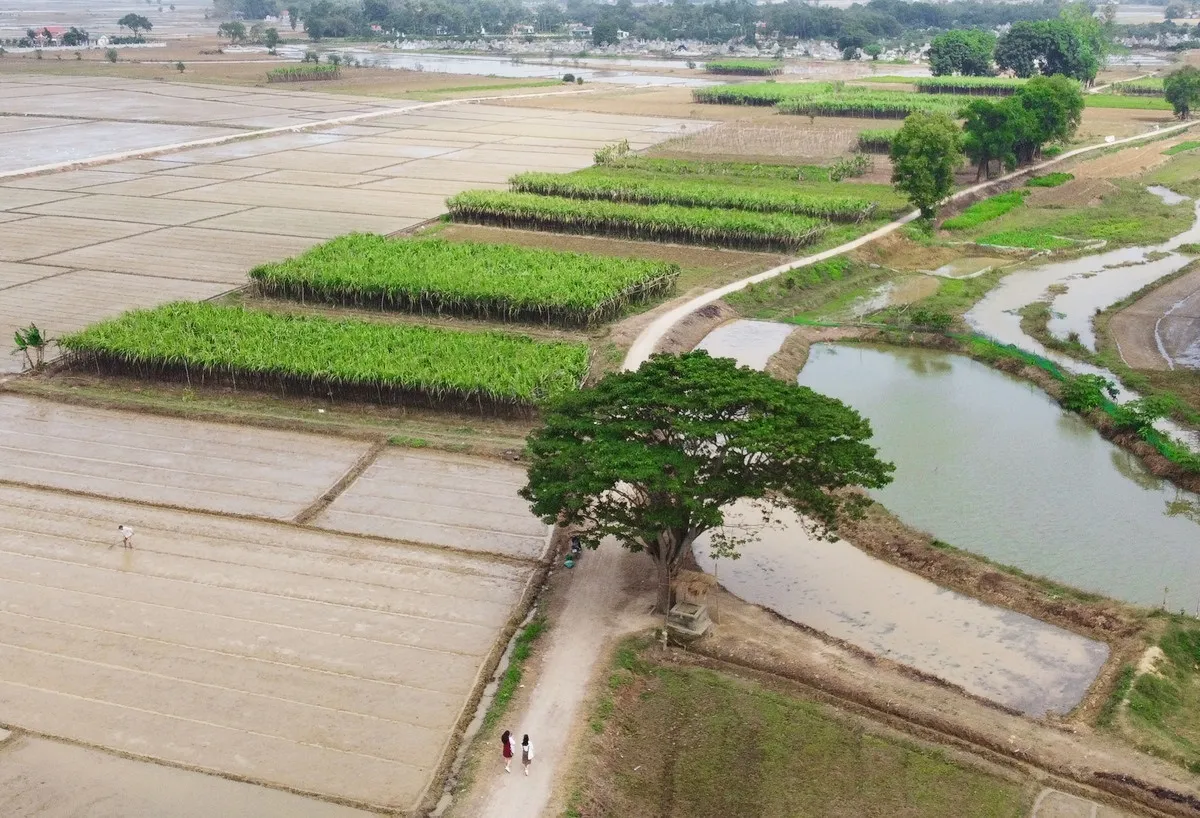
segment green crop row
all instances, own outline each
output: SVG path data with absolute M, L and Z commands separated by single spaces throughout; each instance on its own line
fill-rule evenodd
M 919 92 L 939 94 L 956 94 L 1002 96 L 1012 95 L 1025 84 L 1027 80 L 1012 78 L 957 76 L 943 76 L 913 79 L 913 83 Z
M 486 191 L 465 191 L 446 200 L 450 215 L 457 221 L 578 233 L 615 235 L 628 238 L 755 249 L 775 249 L 790 250 L 816 241 L 828 227 L 824 222 L 810 217 L 776 213 L 765 213 L 668 205 L 642 205 L 608 201 L 561 198 L 533 194 Z
M 1015 190 L 982 200 L 971 205 L 957 215 L 947 219 L 941 225 L 943 229 L 950 230 L 970 229 L 1003 215 L 1020 206 L 1028 192 L 1024 190 Z
M 866 198 L 843 195 L 808 194 L 803 187 L 792 185 L 735 185 L 723 180 L 659 178 L 648 178 L 593 170 L 572 174 L 532 172 L 519 174 L 510 179 L 512 191 L 580 199 L 601 200 L 649 205 L 666 204 L 688 207 L 723 208 L 764 213 L 773 212 L 812 216 L 832 221 L 859 222 L 875 213 L 876 205 Z
M 830 181 L 830 170 L 828 166 L 727 162 L 650 157 L 629 154 L 605 164 L 606 168 L 618 169 L 673 176 L 738 177 L 757 179 L 800 181 Z
M 857 150 L 864 153 L 878 153 L 885 154 L 889 153 L 896 133 L 896 129 L 870 129 L 859 132 L 856 144 Z
M 705 72 L 716 74 L 758 76 L 766 76 L 779 74 L 782 70 L 784 64 L 780 61 L 768 60 L 748 60 L 727 59 L 723 60 L 712 60 L 705 63 Z
M 1132 109 L 1171 111 L 1173 106 L 1161 96 L 1135 96 L 1101 93 L 1096 94 L 1084 94 L 1085 108 Z
M 1074 179 L 1073 174 L 1066 172 L 1054 172 L 1047 174 L 1030 178 L 1026 183 L 1026 187 L 1046 187 L 1044 188 L 1056 187 Z
M 259 265 L 249 273 L 265 295 L 346 305 L 424 312 L 449 313 L 487 318 L 530 320 L 579 325 L 612 319 L 631 303 L 639 303 L 671 291 L 679 272 L 676 264 L 491 244 L 448 242 L 436 239 L 388 239 L 380 235 L 352 234 L 331 240 L 287 261 Z
M 177 302 L 104 321 L 60 339 L 72 363 L 95 371 L 148 378 L 209 382 L 281 392 L 395 403 L 412 402 L 506 411 L 525 409 L 546 398 L 580 386 L 588 370 L 588 348 L 583 344 L 536 341 L 524 336 L 495 332 L 467 332 L 434 327 L 292 315 L 205 303 Z
M 836 116 L 870 118 L 901 119 L 912 113 L 920 111 L 944 112 L 955 116 L 971 99 L 967 96 L 943 94 L 918 94 L 900 91 L 881 91 L 858 89 L 844 89 L 799 97 L 784 99 L 775 106 L 780 113 L 816 116 Z
M 267 82 L 297 82 L 321 80 L 331 80 L 340 78 L 340 67 L 335 65 L 303 65 L 276 68 L 267 71 Z
M 770 81 L 759 83 L 750 83 L 731 85 L 723 85 L 694 89 L 692 93 L 693 101 L 698 103 L 767 106 L 774 105 L 786 99 L 830 91 L 833 87 L 831 83 L 821 82 L 780 83 Z
M 1162 78 L 1146 78 L 1142 79 L 1113 83 L 1110 88 L 1109 93 L 1134 96 L 1163 96 L 1164 87 Z

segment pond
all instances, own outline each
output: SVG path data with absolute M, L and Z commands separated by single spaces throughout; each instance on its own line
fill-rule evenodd
M 1104 440 L 1082 419 L 1064 412 L 1037 388 L 964 357 L 926 350 L 815 344 L 798 382 L 844 401 L 870 419 L 881 456 L 897 464 L 895 482 L 874 496 L 905 522 L 955 546 L 1032 573 L 1138 604 L 1161 605 L 1194 613 L 1200 606 L 1200 499 L 1150 475 L 1135 457 Z

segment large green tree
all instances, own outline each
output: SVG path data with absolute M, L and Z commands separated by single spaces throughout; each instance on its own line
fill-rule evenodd
M 1087 5 L 1076 3 L 1065 7 L 1057 19 L 1016 23 L 998 40 L 995 52 L 996 65 L 1003 70 L 1011 70 L 1019 77 L 1029 77 L 1039 73 L 1047 75 L 1061 74 L 1090 85 L 1107 55 L 1113 47 L 1111 26 L 1098 20 Z
M 996 46 L 996 37 L 989 32 L 977 30 L 955 30 L 943 33 L 933 39 L 928 55 L 931 71 L 934 76 L 943 76 L 957 74 L 968 76 L 986 76 L 990 74 L 993 57 Z
M 1015 168 L 1018 160 L 1016 147 L 1024 128 L 1025 110 L 1013 97 L 998 101 L 976 98 L 963 109 L 964 120 L 963 153 L 978 166 L 977 180 L 985 176 L 990 177 L 993 163 L 999 162 L 1008 170 Z
M 916 112 L 908 116 L 893 140 L 890 153 L 893 164 L 892 182 L 921 212 L 922 218 L 931 219 L 935 216 L 938 203 L 951 192 L 954 181 L 954 173 L 962 162 L 962 132 L 956 122 L 946 113 Z
M 153 27 L 152 23 L 145 17 L 134 13 L 128 13 L 117 21 L 120 27 L 129 28 L 135 37 L 138 35 L 139 30 L 150 31 Z
M 893 465 L 877 459 L 868 422 L 840 401 L 700 351 L 679 356 L 654 355 L 636 371 L 609 374 L 593 387 L 558 397 L 545 408 L 543 426 L 528 439 L 528 484 L 521 492 L 541 518 L 578 529 L 583 543 L 593 548 L 610 535 L 631 551 L 649 553 L 657 567 L 659 611 L 669 610 L 673 580 L 696 538 L 708 531 L 726 554 L 748 541 L 723 532 L 726 508 L 737 500 L 750 499 L 769 517 L 771 508 L 794 508 L 817 535 L 831 537 L 842 514 L 857 515 L 870 501 L 861 493 L 838 491 L 848 487 L 880 487 L 890 482 Z
M 1200 106 L 1200 69 L 1192 66 L 1185 66 L 1178 69 L 1166 77 L 1163 82 L 1164 96 L 1172 105 L 1176 115 L 1181 119 L 1189 119 L 1192 110 Z

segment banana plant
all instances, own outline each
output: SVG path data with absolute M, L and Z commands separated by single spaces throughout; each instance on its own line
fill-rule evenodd
M 27 328 L 17 330 L 14 335 L 15 348 L 11 354 L 23 354 L 26 369 L 39 369 L 44 363 L 45 353 L 47 346 L 58 341 L 47 336 L 32 322 Z

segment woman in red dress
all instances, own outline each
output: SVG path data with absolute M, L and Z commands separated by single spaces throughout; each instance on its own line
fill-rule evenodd
M 510 731 L 505 730 L 501 737 L 502 747 L 502 755 L 504 759 L 506 772 L 511 772 L 510 764 L 514 754 L 513 747 L 513 743 Z

